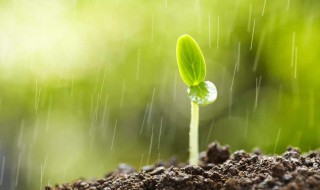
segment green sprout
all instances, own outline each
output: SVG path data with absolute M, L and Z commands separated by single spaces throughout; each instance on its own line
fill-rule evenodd
M 198 164 L 199 149 L 198 151 L 198 136 L 199 114 L 199 105 L 202 106 L 212 103 L 216 100 L 217 96 L 217 90 L 215 86 L 212 82 L 208 81 L 204 81 L 206 74 L 206 66 L 204 58 L 200 48 L 195 40 L 190 36 L 186 34 L 180 36 L 177 42 L 176 53 L 178 66 L 181 77 L 188 88 L 187 92 L 189 97 L 191 100 L 191 116 L 189 138 L 189 164 L 194 165 Z

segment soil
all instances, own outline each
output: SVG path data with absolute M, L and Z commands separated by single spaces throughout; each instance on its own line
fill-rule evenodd
M 45 186 L 45 190 L 113 190 L 117 189 L 122 190 L 134 189 L 149 190 L 196 190 L 219 189 L 232 190 L 253 189 L 294 190 L 302 189 L 305 190 L 311 189 L 316 190 L 320 190 L 320 151 L 314 151 L 301 155 L 298 149 L 290 147 L 280 156 L 269 156 L 263 155 L 257 151 L 252 153 L 248 153 L 242 150 L 230 154 L 228 146 L 221 146 L 217 143 L 213 143 L 208 146 L 207 151 L 200 154 L 200 163 L 198 167 L 176 162 L 178 161 L 173 160 L 167 163 L 160 163 L 153 165 L 144 167 L 138 172 L 130 166 L 125 164 L 120 164 L 118 169 L 106 175 L 104 178 L 96 180 L 78 180 L 74 182 L 57 185 L 54 187 Z

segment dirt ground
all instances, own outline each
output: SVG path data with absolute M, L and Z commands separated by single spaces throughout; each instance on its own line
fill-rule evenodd
M 306 190 L 311 189 L 316 190 L 320 190 L 320 151 L 314 151 L 301 155 L 298 149 L 289 147 L 281 156 L 271 156 L 263 155 L 258 152 L 248 153 L 241 150 L 230 154 L 228 146 L 221 146 L 217 143 L 213 143 L 208 146 L 207 151 L 200 153 L 200 166 L 193 166 L 182 163 L 178 163 L 174 160 L 166 163 L 160 163 L 153 165 L 144 167 L 138 172 L 130 166 L 125 164 L 120 164 L 117 170 L 107 174 L 104 178 L 96 180 L 80 180 L 51 187 L 45 187 L 45 190 L 125 190 L 131 189 L 152 190 L 199 190 L 220 189 L 231 190 L 254 189 L 292 190 L 301 189 Z

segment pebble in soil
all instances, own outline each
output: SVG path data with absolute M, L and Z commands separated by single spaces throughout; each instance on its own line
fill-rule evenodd
M 139 173 L 129 165 L 123 164 L 119 165 L 118 169 L 113 172 L 108 174 L 103 179 L 88 181 L 84 180 L 80 180 L 70 183 L 61 184 L 54 187 L 45 186 L 45 190 L 125 190 L 129 189 L 146 190 L 174 190 L 178 189 L 189 190 L 223 189 L 228 190 L 257 189 L 292 190 L 306 189 L 320 190 L 320 151 L 315 151 L 302 155 L 298 149 L 289 147 L 283 155 L 279 156 L 268 156 L 257 153 L 248 153 L 242 150 L 234 152 L 231 156 L 228 146 L 221 146 L 217 143 L 213 143 L 208 146 L 207 151 L 200 154 L 200 166 L 194 166 L 178 163 L 174 160 L 168 163 L 159 163 L 155 165 L 143 167 Z

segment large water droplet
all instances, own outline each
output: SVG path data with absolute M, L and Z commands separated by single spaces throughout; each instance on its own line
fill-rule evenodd
M 196 86 L 190 86 L 187 91 L 189 98 L 195 103 L 202 106 L 205 105 L 212 103 L 216 100 L 217 96 L 217 90 L 215 86 L 212 82 L 208 81 L 205 81 L 200 83 Z

